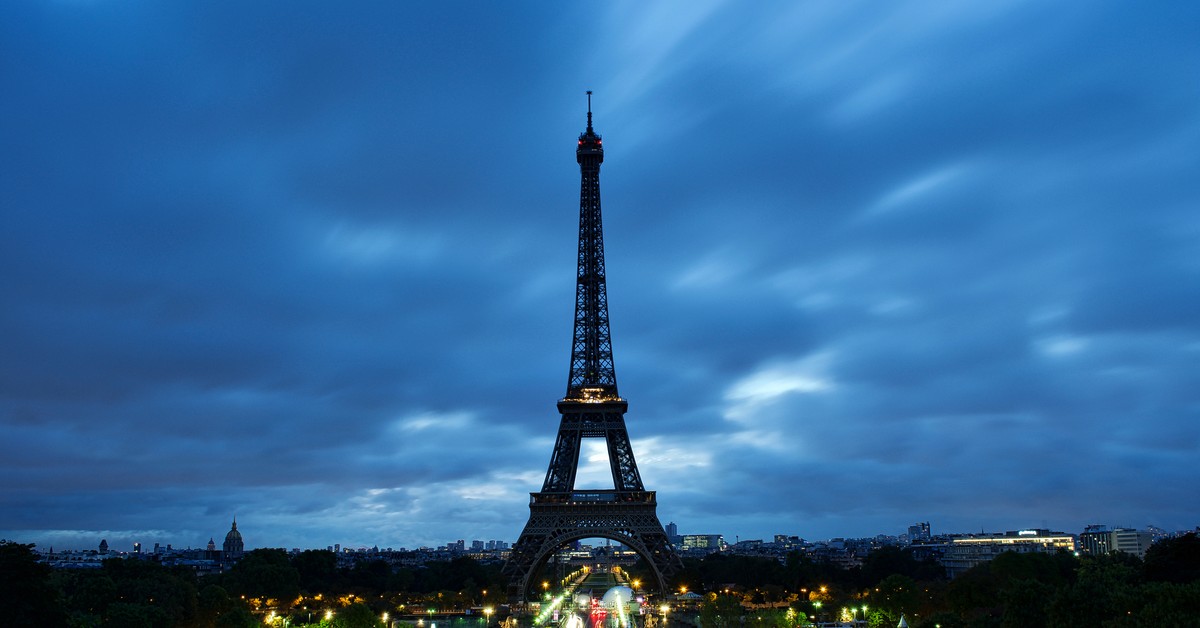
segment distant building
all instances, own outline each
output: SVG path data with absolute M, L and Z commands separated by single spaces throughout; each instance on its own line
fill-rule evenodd
M 109 547 L 107 543 L 106 539 L 102 539 L 99 545 L 99 552 L 102 556 L 109 552 Z
M 797 549 L 803 546 L 804 542 L 800 537 L 794 535 L 776 534 L 774 537 L 774 545 L 776 549 L 785 551 Z
M 908 528 L 908 536 L 909 542 L 920 541 L 927 541 L 931 539 L 931 530 L 929 522 L 921 522 L 913 525 Z
M 216 550 L 214 540 L 211 536 L 210 539 L 207 545 L 207 550 L 211 552 Z
M 685 552 L 706 554 L 721 551 L 727 547 L 722 535 L 716 534 L 694 534 L 681 536 L 680 549 Z
M 244 553 L 244 548 L 243 537 L 237 528 L 236 517 L 234 517 L 231 529 L 227 534 L 224 541 L 222 556 L 225 561 L 235 561 L 241 558 Z
M 1106 525 L 1088 525 L 1079 537 L 1080 552 L 1091 555 L 1106 555 L 1113 552 L 1125 553 L 1144 558 L 1147 550 L 1153 542 L 1154 536 L 1150 530 L 1142 531 L 1126 528 L 1109 529 Z
M 677 524 L 673 522 L 669 522 L 665 527 L 665 532 L 668 542 L 674 546 L 678 547 L 682 542 L 682 538 L 678 533 L 678 528 Z
M 959 536 L 951 537 L 941 560 L 949 578 L 953 578 L 978 565 L 989 562 L 1002 553 L 1010 551 L 1020 553 L 1054 553 L 1060 551 L 1074 552 L 1076 547 L 1075 536 L 1066 533 L 1037 529 L 1002 533 Z

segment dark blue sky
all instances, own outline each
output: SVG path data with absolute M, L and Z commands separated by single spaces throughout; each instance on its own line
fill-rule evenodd
M 1200 522 L 1200 43 L 1196 2 L 933 2 L 441 3 L 167 2 L 14 0 L 0 4 L 0 430 L 0 537 L 64 548 L 158 542 L 195 547 L 223 534 L 235 513 L 249 546 L 438 545 L 454 539 L 516 539 L 546 470 L 567 378 L 573 302 L 579 176 L 573 153 L 589 88 L 607 153 L 602 175 L 611 317 L 617 370 L 641 474 L 681 532 L 760 538 L 783 532 L 813 538 L 899 533 L 918 520 L 941 532 L 1040 526 L 1075 531 L 1090 523 L 1189 529 Z M 582 473 L 599 488 L 606 471 L 595 462 Z

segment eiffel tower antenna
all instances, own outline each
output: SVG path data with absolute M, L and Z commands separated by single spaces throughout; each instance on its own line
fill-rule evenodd
M 562 419 L 541 492 L 531 493 L 529 519 L 503 570 L 510 579 L 509 600 L 519 603 L 529 595 L 531 582 L 562 545 L 585 538 L 599 537 L 621 543 L 641 556 L 651 566 L 659 590 L 666 593 L 666 577 L 682 567 L 656 514 L 656 494 L 643 487 L 624 420 L 628 402 L 618 395 L 609 325 L 600 198 L 599 173 L 603 157 L 602 139 L 592 127 L 591 94 L 588 90 L 587 130 L 579 136 L 576 153 L 581 175 L 579 238 L 574 325 L 567 394 L 556 404 Z M 575 485 L 583 438 L 605 438 L 614 489 L 579 491 Z

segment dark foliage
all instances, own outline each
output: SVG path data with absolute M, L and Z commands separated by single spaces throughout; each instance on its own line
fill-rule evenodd
M 1070 554 L 1006 553 L 947 582 L 938 566 L 914 560 L 911 554 L 899 548 L 877 549 L 858 569 L 841 570 L 794 552 L 782 563 L 774 559 L 720 554 L 686 561 L 671 584 L 706 596 L 695 611 L 704 626 L 740 625 L 785 626 L 796 616 L 835 618 L 843 608 L 868 608 L 871 625 L 894 626 L 903 615 L 912 627 L 968 628 L 1055 627 L 1121 628 L 1200 625 L 1200 574 L 1196 536 L 1189 535 L 1155 545 L 1144 562 L 1127 555 L 1078 558 Z M 377 626 L 380 613 L 401 603 L 459 609 L 483 603 L 485 588 L 497 602 L 507 584 L 496 564 L 483 565 L 469 558 L 398 567 L 383 560 L 363 561 L 352 568 L 340 568 L 332 551 L 309 551 L 290 556 L 281 550 L 254 550 L 228 572 L 199 580 L 187 569 L 168 569 L 150 560 L 108 559 L 100 570 L 52 572 L 38 561 L 30 546 L 4 542 L 0 544 L 0 588 L 8 626 L 243 628 L 261 625 L 265 607 L 256 617 L 248 603 L 267 604 L 283 615 L 301 594 L 342 601 L 333 626 Z M 644 563 L 628 571 L 648 582 L 651 572 Z M 291 618 L 311 616 L 312 607 L 296 607 Z
M 891 575 L 902 575 L 917 581 L 939 580 L 945 577 L 945 572 L 941 565 L 932 560 L 917 561 L 909 549 L 891 546 L 885 546 L 871 552 L 863 561 L 857 584 L 862 588 L 870 587 Z
M 1179 537 L 1162 541 L 1150 547 L 1144 560 L 1144 573 L 1147 580 L 1161 582 L 1188 583 L 1200 580 L 1200 540 L 1194 532 Z
M 280 549 L 257 549 L 248 553 L 227 573 L 222 575 L 221 582 L 230 594 L 250 598 L 272 599 L 282 602 L 289 602 L 298 597 L 300 590 L 300 574 L 285 551 Z
M 26 627 L 58 626 L 65 625 L 66 617 L 60 606 L 60 594 L 51 583 L 51 569 L 38 562 L 32 546 L 0 540 L 0 607 L 3 611 L 4 625 Z
M 333 591 L 340 587 L 341 580 L 338 571 L 336 554 L 329 550 L 306 550 L 292 557 L 291 562 L 297 571 L 302 591 L 313 594 L 322 592 Z
M 379 617 L 367 606 L 361 603 L 355 603 L 339 611 L 330 624 L 331 628 L 376 628 L 383 625 Z

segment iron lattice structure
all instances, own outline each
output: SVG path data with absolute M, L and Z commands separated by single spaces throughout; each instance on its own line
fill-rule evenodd
M 600 537 L 618 541 L 639 554 L 652 566 L 659 590 L 666 592 L 666 578 L 682 566 L 669 542 L 658 516 L 655 492 L 645 490 L 635 461 L 624 418 L 628 403 L 618 395 L 610 334 L 605 277 L 599 175 L 603 155 L 602 138 L 594 132 L 589 98 L 586 131 L 578 137 L 577 158 L 581 171 L 580 218 L 576 300 L 571 362 L 566 396 L 557 404 L 562 419 L 542 490 L 530 495 L 530 517 L 503 570 L 510 578 L 509 597 L 515 601 L 524 600 L 530 591 L 531 580 L 561 546 L 583 538 Z M 576 490 L 575 483 L 583 438 L 605 438 L 614 487 L 610 490 Z

